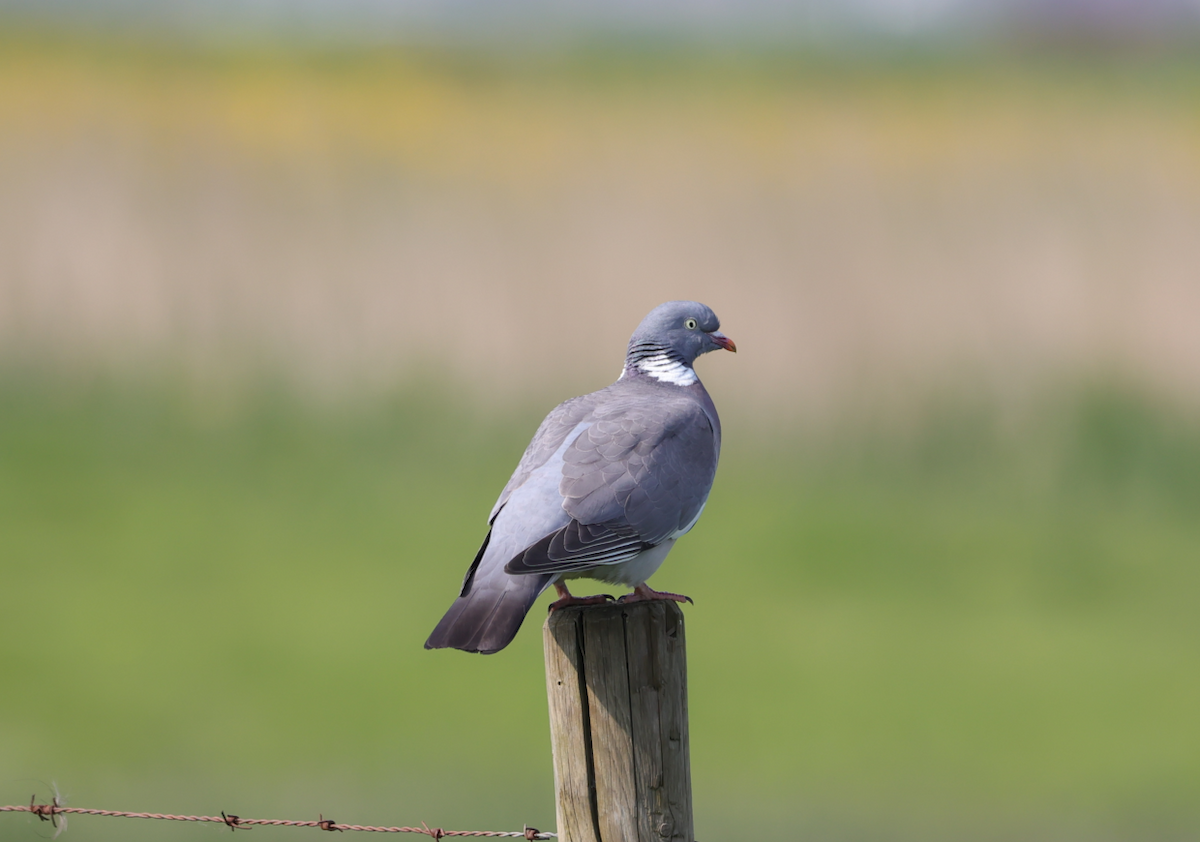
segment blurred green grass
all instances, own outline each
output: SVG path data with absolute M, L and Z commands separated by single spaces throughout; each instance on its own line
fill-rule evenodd
M 238 392 L 126 380 L 83 380 L 25 373 L 0 377 L 0 550 L 5 610 L 0 615 L 0 802 L 21 803 L 56 780 L 74 806 L 302 818 L 320 811 L 344 821 L 491 829 L 554 825 L 537 609 L 510 649 L 490 659 L 421 649 L 483 535 L 486 514 L 546 406 L 487 412 L 448 387 L 414 382 L 385 398 L 353 404 L 309 402 L 266 382 Z M 694 773 L 700 839 L 1095 838 L 1190 838 L 1199 831 L 1200 625 L 1194 606 L 1200 587 L 1200 429 L 1190 415 L 1126 388 L 1068 389 L 1015 422 L 959 398 L 940 402 L 903 426 L 885 416 L 826 429 L 767 430 L 735 412 L 729 419 L 722 468 L 704 519 L 654 582 L 697 598 L 688 610 Z M 77 817 L 68 832 L 75 839 L 186 839 L 217 831 Z M 34 837 L 28 818 L 4 816 L 3 839 Z

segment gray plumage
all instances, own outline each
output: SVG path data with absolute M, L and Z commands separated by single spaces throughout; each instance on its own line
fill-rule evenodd
M 694 525 L 705 505 L 715 475 L 722 432 L 715 406 L 692 368 L 696 356 L 720 348 L 736 350 L 732 341 L 720 334 L 718 317 L 702 303 L 681 301 L 659 305 L 644 319 L 631 339 L 621 377 L 609 387 L 559 404 L 542 423 L 489 516 L 490 530 L 466 575 L 459 596 L 425 643 L 425 648 L 453 648 L 493 654 L 511 642 L 533 602 L 549 586 L 580 576 L 641 588 L 680 536 Z

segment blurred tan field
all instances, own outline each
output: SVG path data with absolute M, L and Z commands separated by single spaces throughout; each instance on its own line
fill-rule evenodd
M 688 296 L 713 304 L 743 351 L 737 365 L 706 366 L 705 375 L 730 404 L 821 414 L 852 399 L 899 401 L 949 383 L 988 395 L 1019 398 L 1065 380 L 1116 372 L 1190 401 L 1200 383 L 1200 69 L 1185 61 L 1020 58 L 850 64 L 752 56 L 676 57 L 468 54 L 413 49 L 215 48 L 133 42 L 9 37 L 0 53 L 0 326 L 7 354 L 87 369 L 170 364 L 203 374 L 263 365 L 320 390 L 383 386 L 421 371 L 447 369 L 492 397 L 591 387 L 617 372 L 620 346 L 642 313 L 661 300 Z

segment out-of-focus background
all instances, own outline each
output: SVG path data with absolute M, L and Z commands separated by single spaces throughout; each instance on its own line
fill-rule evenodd
M 140 810 L 496 829 L 554 826 L 538 605 L 512 647 L 490 658 L 421 649 L 484 534 L 486 514 L 541 416 L 558 401 L 612 381 L 633 327 L 654 304 L 685 296 L 713 305 L 740 352 L 704 357 L 698 367 L 726 421 L 724 460 L 704 519 L 651 584 L 687 593 L 696 830 L 701 840 L 1172 840 L 1200 835 L 1200 173 L 1200 6 L 1190 0 L 883 0 L 682 4 L 297 3 L 6 2 L 0 15 L 0 804 L 50 799 L 56 784 L 69 806 Z M 201 840 L 225 829 L 72 817 L 67 840 Z M 0 815 L 3 840 L 51 834 L 28 815 Z

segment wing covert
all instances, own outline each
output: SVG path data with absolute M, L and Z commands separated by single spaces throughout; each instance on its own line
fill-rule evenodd
M 585 525 L 605 525 L 611 530 L 629 530 L 644 544 L 655 545 L 673 536 L 695 519 L 707 498 L 715 474 L 717 454 L 713 428 L 702 408 L 692 401 L 682 400 L 669 403 L 640 404 L 603 415 L 597 413 L 594 421 L 563 452 L 563 476 L 560 486 L 565 511 L 576 521 Z

